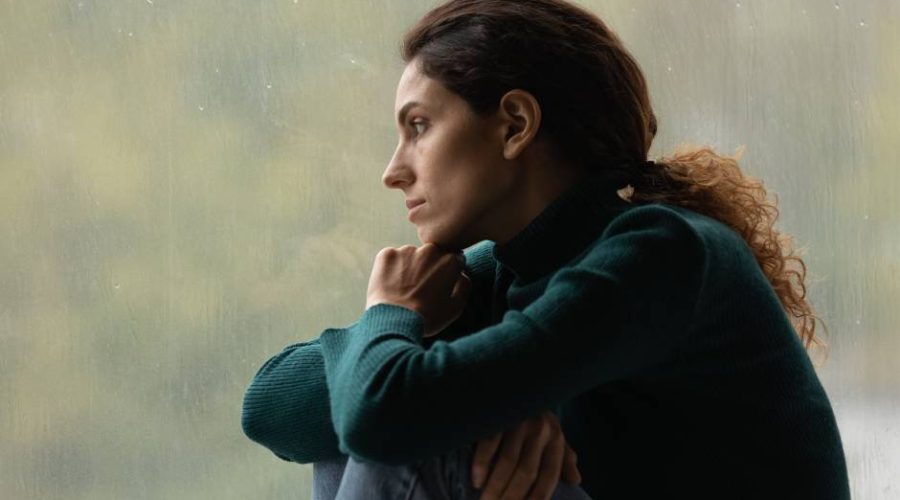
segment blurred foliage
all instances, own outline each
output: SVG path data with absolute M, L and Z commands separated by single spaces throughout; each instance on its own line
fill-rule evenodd
M 288 344 L 317 336 L 324 328 L 349 324 L 362 312 L 371 263 L 380 247 L 419 243 L 405 216 L 402 193 L 385 189 L 380 178 L 396 144 L 394 92 L 402 67 L 398 52 L 401 33 L 437 2 L 288 0 L 256 2 L 192 0 L 67 1 L 0 2 L 0 294 L 0 497 L 56 499 L 141 498 L 307 498 L 311 468 L 283 462 L 242 436 L 239 419 L 243 391 L 262 362 Z M 855 497 L 900 488 L 888 465 L 871 467 L 897 439 L 897 429 L 852 416 L 865 404 L 897 417 L 897 376 L 900 231 L 898 132 L 900 128 L 899 6 L 891 0 L 850 3 L 615 0 L 582 2 L 621 35 L 647 72 L 661 129 L 650 156 L 666 154 L 682 141 L 710 143 L 726 154 L 745 144 L 744 169 L 763 179 L 781 201 L 782 225 L 808 252 L 812 300 L 830 327 L 831 355 L 820 371 L 844 431 Z M 895 451 L 886 463 L 900 464 Z

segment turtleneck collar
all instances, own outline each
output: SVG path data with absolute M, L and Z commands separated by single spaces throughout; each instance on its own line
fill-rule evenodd
M 557 269 L 581 252 L 600 235 L 610 221 L 618 214 L 631 206 L 619 197 L 613 184 L 605 177 L 589 174 L 578 181 L 549 204 L 522 230 L 504 244 L 494 244 L 493 255 L 498 262 L 513 272 L 518 279 L 529 282 Z

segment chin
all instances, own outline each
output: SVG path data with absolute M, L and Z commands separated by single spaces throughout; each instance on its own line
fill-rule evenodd
M 468 242 L 468 236 L 462 232 L 456 231 L 431 231 L 419 225 L 418 230 L 418 236 L 421 243 L 424 244 L 429 242 L 433 243 L 442 249 L 453 252 L 460 251 L 477 242 Z

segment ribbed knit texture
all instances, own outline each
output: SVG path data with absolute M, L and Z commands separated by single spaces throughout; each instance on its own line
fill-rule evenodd
M 512 427 L 524 418 L 551 408 L 559 417 L 567 440 L 578 454 L 584 489 L 594 498 L 849 498 L 846 463 L 832 408 L 803 347 L 748 247 L 736 233 L 718 222 L 685 209 L 661 204 L 633 206 L 621 201 L 601 178 L 587 178 L 560 196 L 513 239 L 500 246 L 486 240 L 466 250 L 466 269 L 474 288 L 461 317 L 436 338 L 422 339 L 423 317 L 406 307 L 383 303 L 371 307 L 351 326 L 326 329 L 317 341 L 294 344 L 270 360 L 258 371 L 245 395 L 242 422 L 245 433 L 283 459 L 306 463 L 345 453 L 363 461 L 410 465 Z

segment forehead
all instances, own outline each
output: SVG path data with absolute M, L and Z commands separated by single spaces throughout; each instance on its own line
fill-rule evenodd
M 428 77 L 419 71 L 418 66 L 414 61 L 406 66 L 401 76 L 397 87 L 395 105 L 395 113 L 399 112 L 400 110 L 407 102 L 416 101 L 432 109 L 438 108 L 440 104 L 447 102 L 450 96 L 446 89 L 436 81 Z

